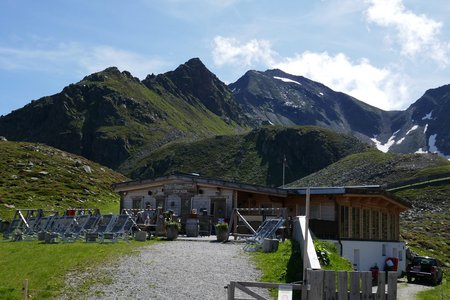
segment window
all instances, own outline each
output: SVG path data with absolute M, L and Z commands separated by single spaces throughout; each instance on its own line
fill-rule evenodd
M 396 226 L 395 215 L 393 214 L 388 214 L 388 222 L 389 226 L 388 239 L 391 240 L 395 240 L 397 239 L 396 234 Z
M 318 205 L 311 205 L 310 208 L 310 219 L 320 219 L 320 206 Z
M 387 240 L 388 238 L 388 226 L 387 221 L 388 223 L 387 213 L 381 213 L 381 220 L 382 224 L 381 229 L 382 233 L 381 236 L 382 240 Z
M 360 208 L 357 208 L 353 207 L 352 210 L 352 238 L 360 238 Z
M 132 208 L 135 209 L 141 209 L 143 207 L 142 204 L 143 197 L 139 197 L 141 196 L 137 197 L 133 197 L 132 200 Z
M 340 209 L 340 236 L 343 238 L 349 237 L 349 217 L 348 219 L 349 211 L 349 207 L 345 206 L 341 206 Z
M 362 226 L 363 230 L 362 234 L 364 239 L 370 239 L 370 210 L 366 209 L 364 209 L 363 212 L 363 222 Z
M 372 239 L 376 239 L 375 240 L 379 239 L 379 232 L 380 234 L 379 227 L 379 212 L 377 211 L 372 211 L 372 220 L 371 235 Z
M 331 221 L 335 221 L 335 206 L 333 205 L 327 204 L 329 205 L 321 205 L 321 219 L 324 220 Z

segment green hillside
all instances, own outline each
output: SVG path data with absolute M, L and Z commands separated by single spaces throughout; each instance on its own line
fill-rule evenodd
M 81 157 L 50 147 L 40 144 L 0 141 L 0 219 L 10 219 L 13 215 L 16 208 L 31 208 L 54 209 L 60 211 L 70 207 L 77 208 L 100 208 L 102 212 L 111 212 L 118 213 L 120 197 L 110 189 L 110 184 L 126 180 L 127 178 L 107 168 Z
M 369 151 L 353 154 L 315 173 L 288 184 L 288 186 L 294 187 L 299 186 L 321 186 L 364 185 L 385 185 L 394 183 L 400 181 L 441 173 L 450 172 L 450 163 L 445 159 L 437 155 L 431 154 L 427 155 L 421 154 L 406 154 L 384 153 L 375 149 L 370 149 Z
M 199 60 L 191 60 L 178 69 L 194 69 L 202 76 L 195 79 L 200 82 L 205 79 L 204 85 L 188 85 L 191 80 L 188 73 L 179 73 L 180 78 L 161 75 L 165 83 L 150 80 L 151 76 L 145 80 L 145 84 L 126 71 L 120 72 L 115 66 L 87 76 L 79 82 L 65 87 L 60 93 L 33 101 L 24 107 L 0 118 L 0 134 L 10 140 L 43 143 L 84 157 L 124 173 L 134 170 L 134 162 L 141 159 L 142 155 L 174 141 L 182 140 L 187 141 L 197 140 L 221 134 L 230 134 L 247 130 L 245 120 L 239 116 L 239 107 L 228 94 L 228 102 L 221 99 L 227 95 L 216 91 L 227 91 L 226 85 L 211 74 Z M 213 103 L 221 103 L 220 110 Z M 202 95 L 210 95 L 201 101 Z M 184 87 L 183 91 L 177 84 Z
M 175 143 L 152 152 L 138 163 L 139 167 L 128 176 L 135 178 L 147 178 L 165 175 L 175 172 L 199 173 L 203 176 L 218 178 L 234 181 L 275 186 L 282 186 L 282 168 L 284 156 L 286 160 L 286 183 L 321 169 L 338 160 L 350 154 L 362 151 L 368 147 L 351 136 L 336 133 L 322 128 L 310 126 L 300 127 L 283 127 L 269 126 L 254 130 L 247 134 L 219 136 L 190 143 Z

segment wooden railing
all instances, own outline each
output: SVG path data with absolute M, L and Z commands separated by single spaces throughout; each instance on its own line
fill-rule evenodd
M 336 299 L 341 300 L 346 299 L 354 300 L 359 299 L 395 300 L 397 297 L 397 272 L 388 272 L 387 277 L 385 272 L 379 272 L 375 281 L 372 276 L 372 272 L 352 272 L 340 271 L 308 270 L 306 284 L 289 284 L 269 283 L 247 282 L 231 282 L 227 287 L 228 300 L 249 299 L 247 298 L 236 298 L 236 289 L 256 299 L 261 300 L 267 299 L 249 288 L 261 288 L 268 289 L 273 288 L 278 289 L 281 287 L 291 286 L 291 290 L 301 290 L 302 299 L 321 300 L 323 299 L 330 300 Z M 284 299 L 293 299 L 291 294 L 291 296 Z M 373 287 L 374 282 L 377 286 Z M 386 283 L 386 276 L 387 278 L 387 286 Z

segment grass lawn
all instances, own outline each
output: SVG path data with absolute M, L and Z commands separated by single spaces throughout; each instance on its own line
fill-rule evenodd
M 442 284 L 437 286 L 433 289 L 421 292 L 417 295 L 419 299 L 424 300 L 433 300 L 450 299 L 450 283 L 448 277 L 444 278 Z
M 280 243 L 277 251 L 272 253 L 254 252 L 252 256 L 257 266 L 262 272 L 261 282 L 284 283 L 291 283 L 301 281 L 303 276 L 302 271 L 303 273 L 302 255 L 298 244 L 287 239 L 284 243 Z M 316 249 L 321 251 L 319 258 L 320 258 L 322 268 L 326 270 L 351 270 L 351 264 L 345 259 L 339 256 L 335 246 L 330 243 L 319 241 L 314 241 Z M 270 293 L 275 299 L 278 292 L 277 290 L 271 290 Z
M 131 240 L 129 244 L 122 241 L 114 244 L 86 243 L 82 242 L 70 243 L 46 244 L 36 241 L 28 241 L 18 242 L 0 241 L 0 263 L 2 272 L 0 272 L 0 299 L 21 299 L 23 282 L 27 278 L 29 282 L 29 296 L 34 299 L 52 299 L 63 292 L 64 287 L 65 275 L 69 272 L 77 271 L 78 272 L 87 271 L 103 263 L 113 260 L 121 255 L 133 253 L 135 249 L 141 246 L 150 244 L 147 242 L 144 243 Z

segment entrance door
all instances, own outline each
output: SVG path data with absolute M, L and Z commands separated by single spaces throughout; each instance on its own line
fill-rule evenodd
M 226 199 L 224 198 L 213 198 L 215 199 L 211 199 L 212 210 L 215 223 L 220 218 L 225 219 L 227 215 L 226 214 Z
M 166 198 L 165 205 L 165 209 L 167 210 L 171 210 L 178 216 L 182 215 L 181 214 L 181 198 L 177 195 L 170 195 Z
M 354 249 L 353 265 L 353 269 L 356 271 L 360 270 L 359 269 L 360 261 L 360 249 Z

